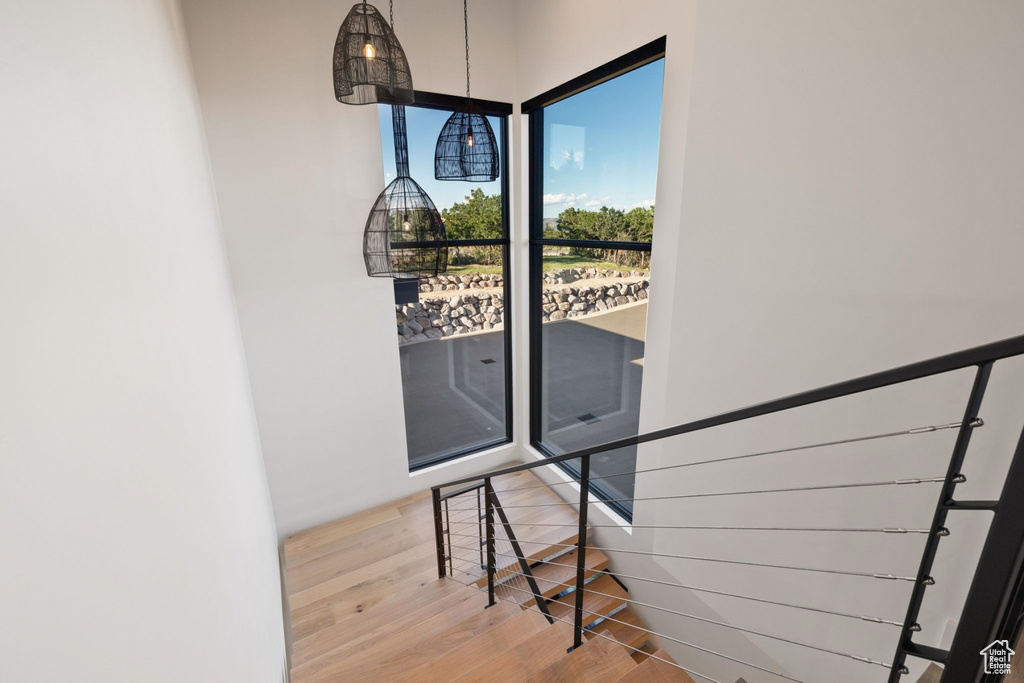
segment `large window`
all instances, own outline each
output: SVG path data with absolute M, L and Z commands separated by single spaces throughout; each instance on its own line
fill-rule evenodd
M 530 117 L 531 296 L 531 442 L 545 454 L 556 455 L 638 434 L 653 229 L 662 90 L 664 38 L 522 105 Z M 593 489 L 631 519 L 636 451 L 631 447 L 592 456 Z
M 434 147 L 444 122 L 465 99 L 417 92 L 416 104 L 406 108 L 411 177 L 425 189 L 443 216 L 449 240 L 448 272 L 419 282 L 415 300 L 396 304 L 396 332 L 398 336 L 409 461 L 411 471 L 510 441 L 511 417 L 511 368 L 508 289 L 507 119 L 512 106 L 479 101 L 491 124 L 499 144 L 501 162 L 499 179 L 487 183 L 434 180 Z M 386 184 L 395 178 L 396 169 L 390 105 L 380 105 L 379 115 Z

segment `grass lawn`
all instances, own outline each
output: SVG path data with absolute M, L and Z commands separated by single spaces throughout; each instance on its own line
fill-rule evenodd
M 502 267 L 499 265 L 482 265 L 476 264 L 454 265 L 450 264 L 444 274 L 451 275 L 478 274 L 502 274 Z
M 599 268 L 609 270 L 629 271 L 634 270 L 645 273 L 649 272 L 649 268 L 638 268 L 622 265 L 618 265 L 598 259 L 582 256 L 567 254 L 559 256 L 544 256 L 544 263 L 543 270 L 546 272 L 559 269 L 586 268 Z
M 649 268 L 632 268 L 611 263 L 588 257 L 567 254 L 556 256 L 544 256 L 544 272 L 560 269 L 585 268 L 589 267 L 625 271 L 636 270 L 643 273 L 649 273 Z M 500 265 L 493 265 L 464 264 L 466 265 L 449 265 L 446 274 L 452 275 L 475 274 L 499 274 L 503 271 Z

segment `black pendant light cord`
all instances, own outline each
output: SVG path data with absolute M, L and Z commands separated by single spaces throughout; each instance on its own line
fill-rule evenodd
M 394 29 L 393 6 L 393 0 L 389 0 L 389 13 L 390 23 L 392 30 Z
M 470 63 L 469 50 L 468 27 L 468 0 L 464 0 L 464 21 L 465 43 L 466 69 L 467 91 L 467 102 L 471 101 L 470 92 Z

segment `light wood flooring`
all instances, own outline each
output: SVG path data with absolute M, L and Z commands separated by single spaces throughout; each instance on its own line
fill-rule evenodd
M 495 480 L 495 489 L 535 576 L 552 621 L 539 612 L 506 539 L 499 545 L 497 603 L 487 609 L 486 571 L 480 567 L 475 491 L 450 501 L 446 527 L 453 531 L 449 576 L 438 580 L 431 499 L 428 491 L 288 537 L 284 549 L 293 639 L 291 667 L 292 683 L 314 683 L 362 681 L 420 683 L 458 681 L 518 682 L 585 681 L 589 683 L 682 681 L 692 683 L 692 679 L 672 662 L 623 601 L 628 592 L 609 573 L 608 557 L 596 550 L 587 552 L 588 591 L 583 604 L 593 624 L 582 647 L 571 652 L 574 595 L 562 593 L 574 582 L 576 512 L 527 471 Z

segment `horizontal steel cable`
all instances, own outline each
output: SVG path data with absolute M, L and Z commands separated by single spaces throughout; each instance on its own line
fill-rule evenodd
M 656 656 L 652 654 L 647 656 L 680 669 L 690 674 L 714 683 L 722 683 L 722 682 L 696 671 L 687 668 L 674 662 Z M 591 631 L 593 636 L 602 638 L 618 645 L 623 644 L 613 638 Z M 467 584 L 452 577 L 448 578 L 469 588 L 479 589 L 479 587 L 471 584 Z M 551 616 L 551 618 L 574 627 L 573 623 L 562 618 Z M 661 635 L 647 629 L 639 629 L 660 637 Z M 543 614 L 540 610 L 534 607 L 526 607 L 525 609 L 532 610 L 537 612 Z M 497 599 L 517 605 L 518 604 L 505 598 L 497 598 Z
M 477 497 L 475 492 L 470 492 L 472 493 L 465 498 L 458 496 L 445 499 L 442 499 L 441 504 L 443 505 L 447 504 L 450 505 L 454 503 L 476 503 Z M 485 498 L 481 494 L 481 507 Z
M 525 506 L 520 506 L 501 504 L 499 505 L 504 509 L 515 507 L 533 507 L 556 506 L 563 506 L 571 509 L 570 503 L 562 502 L 557 503 L 541 504 Z M 451 512 L 472 512 L 476 510 L 475 505 L 474 507 L 460 508 L 451 508 Z M 483 514 L 483 510 L 481 508 L 481 515 Z
M 598 504 L 616 502 L 630 502 L 711 497 L 774 493 L 842 489 L 888 486 L 910 485 L 932 483 L 944 483 L 946 477 L 917 478 L 871 482 L 867 482 L 773 489 L 752 490 L 704 493 L 617 499 L 598 499 L 587 502 L 591 504 Z M 565 503 L 555 504 L 503 505 L 502 509 L 545 507 L 565 505 Z M 966 481 L 966 477 L 959 473 L 954 480 L 958 484 Z
M 648 582 L 671 587 L 682 588 L 693 591 L 718 595 L 796 609 L 820 613 L 874 623 L 893 626 L 903 628 L 903 622 L 871 616 L 848 613 L 808 606 L 789 603 L 694 586 L 635 576 L 614 572 L 613 575 L 618 578 Z M 569 565 L 551 562 L 543 562 L 549 565 L 575 569 L 575 565 Z M 534 576 L 535 579 L 565 585 L 569 584 Z M 915 623 L 911 627 L 911 631 L 916 632 L 920 631 L 920 625 Z M 519 556 L 497 553 L 504 557 L 524 559 Z M 462 546 L 453 547 L 474 552 L 470 549 Z
M 681 644 L 714 655 L 718 656 L 743 665 L 748 666 L 779 677 L 799 683 L 804 683 L 798 679 L 793 678 L 785 674 L 768 669 L 694 644 L 672 638 L 668 636 L 652 631 L 648 629 L 624 622 L 605 615 L 587 610 L 583 611 L 602 620 L 608 620 L 616 623 L 625 625 Z M 590 592 L 597 595 L 605 595 L 594 591 L 585 588 L 585 592 Z M 596 635 L 596 631 L 592 628 L 588 629 L 592 635 Z M 519 590 L 514 587 L 513 590 Z
M 673 610 L 637 601 L 610 595 L 589 589 L 584 584 L 583 591 L 598 595 L 639 605 L 645 607 L 671 613 L 676 615 L 754 635 L 765 637 L 825 653 L 847 658 L 862 662 L 876 665 L 891 669 L 891 665 L 874 659 L 833 650 L 761 632 L 732 625 L 724 622 L 720 622 Z M 591 615 L 601 617 L 627 626 L 638 627 L 612 618 L 604 616 L 599 613 L 584 609 L 583 611 Z M 771 673 L 785 677 L 784 675 L 769 671 Z M 656 634 L 661 638 L 663 634 Z M 669 636 L 663 636 L 671 640 Z
M 472 557 L 468 556 L 456 555 L 453 552 L 454 559 L 457 559 L 467 561 L 477 565 L 481 564 L 479 552 L 479 548 L 475 550 L 467 547 L 451 544 L 449 548 L 456 549 L 465 550 L 473 553 Z M 496 555 L 505 555 L 500 553 L 496 553 Z
M 683 617 L 736 630 L 746 633 L 765 637 L 815 650 L 862 661 L 866 661 L 890 668 L 891 665 L 855 655 L 844 653 L 797 641 L 792 640 L 753 630 L 747 629 L 723 622 L 712 620 L 687 613 L 627 598 L 622 598 L 590 589 L 584 585 L 583 591 L 615 600 L 621 600 L 625 602 Z
M 929 534 L 931 529 L 915 529 L 898 527 L 892 528 L 829 528 L 807 527 L 761 527 L 681 525 L 593 524 L 588 523 L 588 528 L 624 528 L 622 527 L 671 530 L 675 529 L 688 530 L 733 530 L 756 531 L 789 531 L 812 532 L 851 532 L 901 534 Z M 511 522 L 511 526 L 566 527 L 577 527 L 578 523 L 531 523 Z
M 480 563 L 476 561 L 476 558 L 469 557 L 465 555 L 456 555 L 454 551 L 451 555 L 445 557 L 446 559 L 450 559 L 456 562 L 466 562 L 463 565 L 469 564 L 480 567 L 480 571 L 482 571 L 487 567 L 484 565 L 480 565 Z M 452 546 L 453 549 L 465 550 L 469 550 L 468 548 L 464 548 L 461 546 Z
M 818 448 L 900 436 L 920 434 L 961 427 L 963 422 L 954 422 L 942 425 L 924 427 L 834 441 L 825 442 L 728 457 L 719 459 L 714 459 L 678 464 L 614 474 L 595 476 L 588 477 L 591 481 L 603 479 L 620 477 L 714 463 L 731 461 Z M 507 489 L 503 492 L 540 488 L 545 488 L 549 486 L 572 484 L 578 486 L 578 481 L 562 481 L 553 483 Z M 984 426 L 984 420 L 976 418 L 967 425 L 973 428 Z
M 479 487 L 472 490 L 461 493 L 455 496 L 451 496 L 446 498 L 442 497 L 441 504 L 451 501 L 465 502 L 470 500 L 475 501 L 477 497 L 477 492 L 480 487 Z M 481 493 L 481 499 L 483 498 L 483 494 Z
M 485 507 L 480 507 L 472 506 L 465 508 L 452 508 L 448 511 L 456 518 L 457 523 L 468 524 L 472 524 L 476 525 L 479 521 L 483 521 L 485 517 Z
M 533 576 L 534 580 L 541 581 L 557 585 L 569 585 L 564 582 L 537 576 Z M 496 552 L 495 554 L 502 557 L 524 559 L 517 555 L 506 553 L 500 553 Z M 464 556 L 455 556 L 458 560 L 472 563 L 472 560 Z M 454 546 L 452 547 L 465 550 L 471 550 L 462 546 Z M 516 571 L 513 575 L 526 576 L 520 571 Z M 511 575 L 501 578 L 501 581 L 508 579 Z M 510 567 L 515 566 L 516 562 L 505 567 Z M 499 582 L 496 582 L 496 585 L 503 585 Z M 558 565 L 561 566 L 569 566 L 567 565 Z
M 463 514 L 464 511 L 451 510 L 452 515 L 451 516 L 454 520 L 454 524 L 472 525 L 476 526 L 483 520 L 484 516 L 482 510 L 478 517 L 475 508 L 465 510 L 466 513 L 472 512 L 472 514 Z
M 852 571 L 799 567 L 714 558 L 629 550 L 588 546 L 589 549 L 594 549 L 606 552 L 614 552 L 680 559 L 714 562 L 783 569 L 865 577 L 893 580 L 917 581 L 915 577 L 905 577 L 882 573 L 850 572 Z M 578 544 L 568 544 L 550 543 L 543 541 L 518 540 L 520 544 L 527 543 L 556 547 L 575 548 Z M 476 538 L 474 537 L 462 536 L 468 538 Z M 461 535 L 451 534 L 457 536 Z

